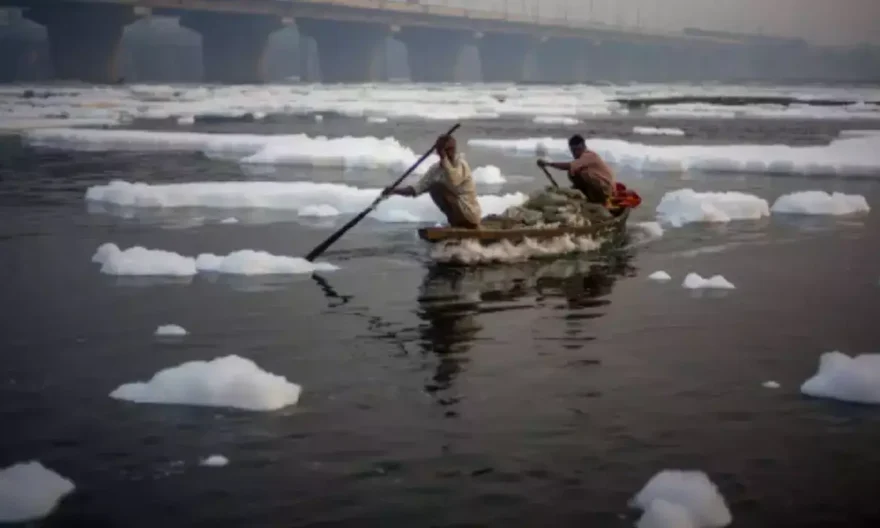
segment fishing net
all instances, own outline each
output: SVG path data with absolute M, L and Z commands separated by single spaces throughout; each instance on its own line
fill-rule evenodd
M 487 228 L 495 228 L 508 229 L 530 227 L 584 227 L 610 219 L 611 215 L 606 208 L 601 205 L 589 202 L 581 191 L 574 189 L 558 188 L 551 185 L 543 189 L 532 193 L 526 202 L 521 205 L 510 207 L 499 215 L 489 215 L 481 221 L 482 225 Z

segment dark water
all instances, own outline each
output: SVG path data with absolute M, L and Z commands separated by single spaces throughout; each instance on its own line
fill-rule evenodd
M 116 178 L 154 183 L 246 179 L 309 179 L 378 187 L 394 178 L 390 174 L 290 168 L 244 174 L 239 166 L 187 154 L 35 152 L 10 139 L 0 144 L 0 261 L 3 350 L 0 383 L 0 467 L 33 458 L 76 482 L 77 489 L 42 526 L 631 526 L 637 516 L 626 503 L 658 470 L 673 468 L 705 470 L 726 498 L 738 527 L 876 526 L 880 427 L 879 408 L 803 397 L 798 386 L 816 370 L 820 353 L 836 349 L 848 354 L 878 352 L 880 295 L 880 223 L 876 214 L 846 218 L 785 218 L 669 229 L 661 240 L 639 241 L 610 254 L 473 269 L 450 269 L 433 265 L 411 226 L 365 221 L 325 255 L 342 269 L 316 276 L 174 281 L 132 280 L 101 275 L 90 259 L 99 244 L 141 245 L 190 255 L 253 248 L 281 255 L 304 255 L 345 219 L 317 225 L 266 213 L 238 214 L 240 225 L 216 225 L 229 211 L 89 212 L 82 197 L 88 187 Z M 223 409 L 131 404 L 107 397 L 118 386 L 190 360 L 207 360 L 236 353 L 305 387 L 300 405 L 275 412 L 251 413 Z M 817 189 L 863 194 L 874 207 L 880 202 L 879 180 L 723 175 L 623 175 L 646 199 L 631 222 L 652 220 L 658 199 L 669 189 L 742 190 L 772 200 L 787 191 Z M 835 134 L 835 125 L 823 123 L 664 122 L 659 126 L 685 126 L 692 138 L 638 138 L 644 141 L 823 143 Z M 330 116 L 321 125 L 307 120 L 262 124 L 213 124 L 195 128 L 212 131 L 393 135 L 420 152 L 441 127 L 423 123 L 372 125 Z M 495 164 L 514 179 L 495 193 L 542 186 L 531 161 L 468 148 L 471 165 Z M 568 131 L 511 122 L 468 122 L 459 138 L 557 136 Z M 733 292 L 695 295 L 679 285 L 689 271 L 723 275 L 738 286 Z M 178 323 L 191 332 L 183 341 L 161 341 L 151 336 L 157 325 Z M 593 121 L 594 130 L 625 137 L 632 121 Z M 198 460 L 215 452 L 230 458 L 229 467 L 198 467 Z M 662 268 L 675 278 L 663 285 L 648 280 L 647 275 Z M 772 378 L 783 386 L 774 392 L 760 386 Z

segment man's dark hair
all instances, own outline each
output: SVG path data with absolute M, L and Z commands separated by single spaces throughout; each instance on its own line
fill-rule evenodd
M 574 146 L 585 145 L 585 139 L 580 134 L 576 134 L 572 136 L 571 136 L 568 141 L 569 146 L 574 147 Z

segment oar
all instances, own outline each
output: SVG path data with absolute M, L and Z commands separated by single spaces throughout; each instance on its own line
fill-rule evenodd
M 540 167 L 543 171 L 549 180 L 550 180 L 554 187 L 558 188 L 559 186 L 550 173 L 545 167 Z M 547 156 L 547 151 L 545 147 L 540 143 L 536 151 L 539 157 L 543 158 Z
M 384 189 L 371 205 L 348 222 L 341 228 L 312 250 L 305 258 L 308 261 L 312 261 L 319 256 L 345 233 L 354 226 L 378 206 L 381 201 L 388 197 L 390 192 L 395 188 L 413 171 L 435 150 L 433 145 L 428 151 L 411 166 L 408 170 L 389 186 Z M 451 135 L 460 127 L 460 123 L 456 123 L 445 135 Z

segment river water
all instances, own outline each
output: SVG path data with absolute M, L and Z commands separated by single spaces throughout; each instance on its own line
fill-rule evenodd
M 639 231 L 638 223 L 654 221 L 663 195 L 684 187 L 702 191 L 742 191 L 772 201 L 785 193 L 812 189 L 862 195 L 872 207 L 880 202 L 880 183 L 870 174 L 805 175 L 792 171 L 645 171 L 621 167 L 621 180 L 639 191 L 645 201 L 629 220 L 634 232 L 628 245 L 610 252 L 468 268 L 438 265 L 414 230 L 428 222 L 389 223 L 367 218 L 321 257 L 340 268 L 331 272 L 274 276 L 202 276 L 178 279 L 104 275 L 90 258 L 104 242 L 168 250 L 185 255 L 255 249 L 278 255 L 303 256 L 349 217 L 302 218 L 293 211 L 199 207 L 120 208 L 90 206 L 84 199 L 87 189 L 116 179 L 153 185 L 221 181 L 328 182 L 375 189 L 394 179 L 394 170 L 288 165 L 251 165 L 173 149 L 36 148 L 14 130 L 0 141 L 0 294 L 2 346 L 0 467 L 35 458 L 77 485 L 41 526 L 632 526 L 639 515 L 627 503 L 652 475 L 664 469 L 704 470 L 726 499 L 736 525 L 754 528 L 868 526 L 880 521 L 877 503 L 880 421 L 877 407 L 803 396 L 798 387 L 815 372 L 822 352 L 876 353 L 880 344 L 880 221 L 875 213 L 840 216 L 776 215 L 753 220 L 666 226 L 661 238 Z M 564 138 L 573 133 L 659 145 L 827 144 L 843 129 L 880 127 L 880 121 L 831 118 L 744 118 L 612 116 L 589 117 L 580 126 L 535 124 L 531 116 L 467 119 L 456 137 L 472 167 L 495 165 L 508 180 L 500 186 L 481 185 L 481 194 L 528 192 L 545 184 L 533 156 L 468 146 L 469 139 Z M 116 387 L 180 364 L 235 354 L 304 387 L 299 404 L 268 412 L 176 405 L 136 404 L 107 397 Z M 419 155 L 450 122 L 409 117 L 379 122 L 325 112 L 321 121 L 309 114 L 207 121 L 184 127 L 170 120 L 128 122 L 129 129 L 227 134 L 287 134 L 395 138 Z M 680 284 L 688 272 L 727 277 L 736 290 L 687 290 Z M 635 125 L 680 128 L 684 137 L 634 135 Z M 183 339 L 156 339 L 154 329 L 172 322 L 189 331 Z M 200 467 L 199 460 L 215 452 L 230 459 L 222 468 Z M 666 270 L 674 279 L 663 284 L 646 278 L 653 271 Z M 769 379 L 782 385 L 776 390 L 761 387 Z

